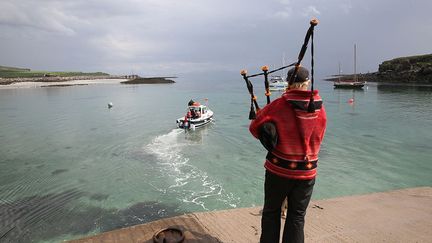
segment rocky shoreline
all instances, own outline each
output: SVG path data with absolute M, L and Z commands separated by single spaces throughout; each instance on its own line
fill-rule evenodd
M 391 60 L 385 61 L 379 65 L 378 71 L 373 73 L 357 74 L 358 80 L 363 81 L 383 83 L 404 84 L 419 85 L 432 84 L 432 54 L 425 55 L 413 56 L 396 58 Z M 353 73 L 348 75 L 334 75 L 324 80 L 330 81 L 336 81 L 340 79 L 354 79 Z

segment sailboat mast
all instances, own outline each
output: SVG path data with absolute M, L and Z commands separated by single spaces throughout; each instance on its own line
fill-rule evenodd
M 356 67 L 356 44 L 354 44 L 354 81 L 357 82 L 357 78 Z

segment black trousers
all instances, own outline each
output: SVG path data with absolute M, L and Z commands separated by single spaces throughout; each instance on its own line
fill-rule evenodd
M 313 187 L 315 183 L 315 179 L 309 180 L 294 180 L 281 177 L 274 174 L 266 170 L 265 181 L 265 194 L 264 207 L 262 213 L 261 227 L 262 231 L 260 242 L 263 243 L 279 243 L 280 236 L 281 216 L 281 207 L 284 199 L 288 198 L 288 207 L 283 234 L 283 243 L 300 242 L 304 242 L 304 226 L 306 210 L 310 200 L 313 191 Z

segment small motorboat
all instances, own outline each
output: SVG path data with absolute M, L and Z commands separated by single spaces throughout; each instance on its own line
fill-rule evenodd
M 269 82 L 269 89 L 272 91 L 284 91 L 288 86 L 288 82 L 284 80 L 283 79 L 281 76 L 271 76 Z
M 192 100 L 188 103 L 187 111 L 186 115 L 183 117 L 177 119 L 176 121 L 178 128 L 194 130 L 197 128 L 201 127 L 209 123 L 213 120 L 213 111 L 212 111 L 206 106 Z

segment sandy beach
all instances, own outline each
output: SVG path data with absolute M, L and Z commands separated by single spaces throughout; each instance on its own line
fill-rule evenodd
M 8 89 L 29 88 L 47 87 L 51 86 L 55 87 L 62 86 L 73 86 L 84 85 L 105 84 L 115 84 L 120 83 L 127 80 L 128 79 L 105 79 L 101 78 L 103 79 L 80 79 L 76 80 L 60 81 L 41 82 L 39 81 L 35 82 L 27 81 L 21 82 L 17 82 L 10 84 L 4 85 L 0 85 L 0 89 Z

